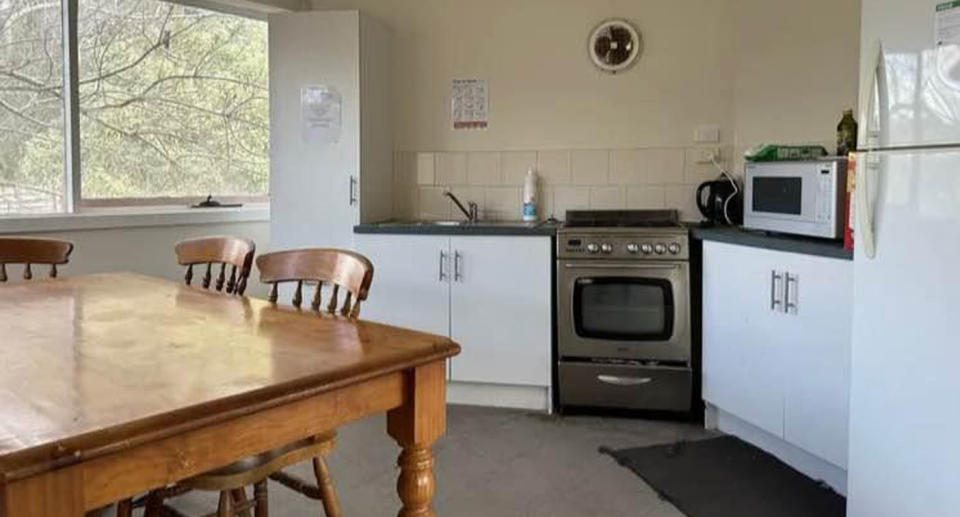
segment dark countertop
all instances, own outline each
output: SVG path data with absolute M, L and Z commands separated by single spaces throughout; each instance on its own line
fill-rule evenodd
M 441 224 L 419 221 L 388 221 L 377 223 L 364 223 L 354 226 L 354 233 L 361 234 L 403 234 L 426 235 L 465 235 L 488 236 L 554 236 L 561 223 L 549 222 L 530 223 L 519 221 L 486 221 L 474 223 Z
M 691 234 L 693 238 L 767 249 L 849 260 L 853 260 L 853 252 L 844 249 L 842 241 L 833 241 L 808 237 L 778 234 L 768 232 L 726 227 L 708 227 L 691 225 Z

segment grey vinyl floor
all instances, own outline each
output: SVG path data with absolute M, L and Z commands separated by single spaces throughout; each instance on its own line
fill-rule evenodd
M 438 486 L 434 504 L 439 517 L 505 516 L 544 517 L 589 516 L 683 517 L 672 505 L 661 500 L 643 481 L 608 457 L 597 452 L 598 447 L 624 448 L 699 439 L 712 436 L 700 427 L 676 422 L 579 416 L 555 417 L 516 411 L 450 405 L 447 434 L 435 447 Z M 385 434 L 385 418 L 378 417 L 348 425 L 339 431 L 338 444 L 329 461 L 346 517 L 394 517 L 400 505 L 395 493 L 397 445 Z M 272 482 L 270 486 L 270 517 L 322 516 L 321 505 Z M 193 492 L 170 502 L 188 515 L 202 515 L 215 509 L 216 494 Z M 309 474 L 308 464 L 293 468 L 293 472 L 305 476 Z

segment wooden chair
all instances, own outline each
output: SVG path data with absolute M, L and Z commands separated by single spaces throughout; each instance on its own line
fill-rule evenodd
M 305 439 L 240 461 L 181 482 L 177 486 L 152 493 L 145 499 L 146 517 L 158 517 L 170 509 L 163 505 L 163 499 L 191 490 L 220 491 L 217 517 L 240 515 L 247 517 L 252 508 L 256 517 L 267 517 L 267 478 L 272 479 L 312 499 L 321 501 L 327 517 L 342 517 L 341 510 L 325 458 L 334 447 L 335 433 Z M 361 303 L 367 298 L 373 275 L 373 266 L 367 258 L 351 251 L 332 249 L 309 249 L 268 253 L 256 259 L 261 282 L 271 284 L 269 300 L 276 304 L 278 297 L 278 284 L 296 282 L 292 303 L 299 309 L 302 305 L 304 284 L 316 286 L 311 305 L 312 310 L 350 319 L 358 318 Z M 315 486 L 284 472 L 284 468 L 311 459 L 316 482 Z M 331 285 L 328 303 L 322 307 L 322 292 L 325 284 Z M 252 485 L 254 489 L 253 500 L 247 498 L 246 487 Z M 342 289 L 346 292 L 342 295 L 338 292 Z
M 250 240 L 231 237 L 208 237 L 182 241 L 175 245 L 175 250 L 179 264 L 187 267 L 184 280 L 187 285 L 191 285 L 194 274 L 193 269 L 195 265 L 206 265 L 205 273 L 201 281 L 202 288 L 210 289 L 212 281 L 212 269 L 215 264 L 219 264 L 219 273 L 216 280 L 215 289 L 219 292 L 225 289 L 228 294 L 244 295 L 247 284 L 247 280 L 250 274 L 256 245 Z M 227 265 L 231 266 L 229 280 L 226 276 Z
M 23 264 L 23 279 L 28 280 L 33 278 L 32 265 L 39 264 L 50 266 L 49 278 L 56 278 L 58 274 L 57 266 L 67 264 L 74 246 L 71 242 L 49 239 L 17 238 L 0 238 L 0 282 L 6 282 L 8 278 L 6 264 Z

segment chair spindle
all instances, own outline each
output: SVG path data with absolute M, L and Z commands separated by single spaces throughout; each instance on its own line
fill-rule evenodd
M 4 263 L 0 263 L 0 282 L 6 282 L 7 280 L 6 264 Z
M 278 282 L 273 282 L 269 294 L 268 301 L 272 303 L 276 303 L 278 299 Z
M 188 264 L 186 272 L 184 278 L 186 286 L 187 285 L 191 285 L 191 284 L 193 277 L 193 264 Z
M 302 290 L 303 280 L 297 281 L 297 285 L 292 302 L 295 307 L 299 309 L 302 303 Z
M 29 280 L 33 278 L 32 269 L 31 270 L 31 265 L 30 263 L 26 263 L 24 267 L 23 277 L 25 280 Z
M 57 278 L 58 274 L 57 265 L 52 263 L 50 271 L 50 278 Z
M 220 270 L 217 278 L 216 289 L 218 292 L 222 291 L 225 283 L 225 272 L 226 264 L 221 262 L 220 266 Z
M 350 314 L 351 310 L 352 293 L 348 291 L 347 292 L 344 298 L 343 305 L 339 313 L 343 316 L 347 316 Z
M 311 306 L 314 311 L 319 311 L 320 306 L 322 301 L 322 290 L 323 282 L 317 282 L 317 283 L 312 301 Z
M 332 292 L 331 293 L 327 308 L 327 313 L 333 314 L 336 312 L 338 300 L 339 285 L 333 284 Z
M 211 274 L 212 263 L 208 262 L 207 265 L 205 274 L 202 281 L 202 286 L 206 289 L 210 287 L 212 277 Z
M 227 283 L 226 289 L 228 293 L 232 294 L 237 286 L 236 277 L 237 265 L 232 265 L 231 269 L 231 273 Z

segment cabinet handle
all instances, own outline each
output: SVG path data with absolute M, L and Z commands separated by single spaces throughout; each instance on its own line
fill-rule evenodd
M 798 275 L 792 275 L 789 273 L 785 273 L 784 294 L 784 313 L 791 314 L 789 313 L 796 314 L 798 311 L 798 295 L 799 279 Z M 798 288 L 793 291 L 793 296 L 797 301 L 795 302 L 791 301 L 791 291 L 790 287 L 791 281 Z
M 439 256 L 439 282 L 446 282 L 448 279 L 445 268 L 445 264 L 447 261 L 447 253 L 441 250 Z
M 454 280 L 459 282 L 463 280 L 463 276 L 461 270 L 462 254 L 457 250 L 454 255 Z
M 356 205 L 358 200 L 356 192 L 357 184 L 357 180 L 355 176 L 350 176 L 349 195 L 349 203 L 351 206 Z
M 783 276 L 776 271 L 772 269 L 771 274 L 770 301 L 770 310 L 776 310 L 778 306 L 782 305 L 782 301 L 777 298 L 778 284 L 782 282 Z
M 634 386 L 648 383 L 652 381 L 653 379 L 649 377 L 628 377 L 599 374 L 601 375 L 597 375 L 597 380 L 603 383 L 620 386 Z

